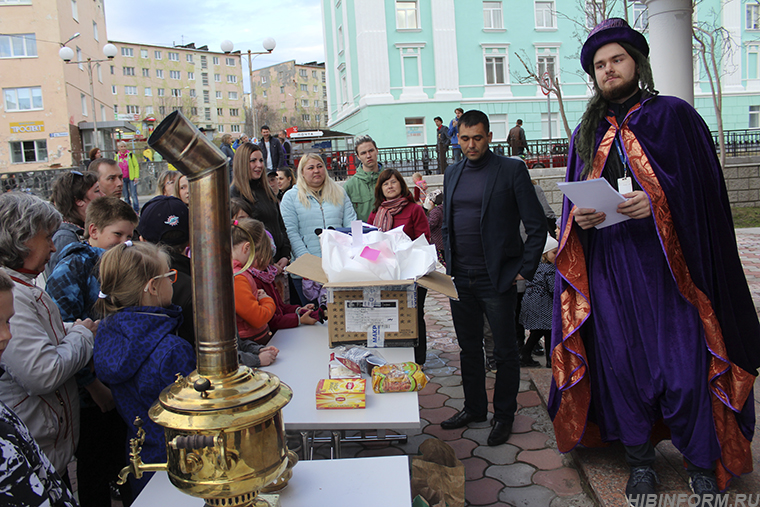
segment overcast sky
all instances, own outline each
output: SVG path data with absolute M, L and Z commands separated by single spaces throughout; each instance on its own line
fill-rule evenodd
M 207 45 L 211 51 L 221 51 L 220 43 L 227 38 L 232 41 L 236 50 L 263 51 L 262 42 L 267 36 L 276 39 L 276 47 L 272 54 L 259 56 L 252 62 L 255 69 L 294 59 L 298 63 L 324 60 L 320 0 L 291 0 L 284 2 L 256 0 L 232 1 L 207 0 L 195 2 L 183 0 L 105 0 L 107 35 L 110 40 L 171 46 L 193 42 L 197 47 Z M 242 72 L 247 76 L 247 58 Z M 248 80 L 244 79 L 246 91 L 248 87 Z

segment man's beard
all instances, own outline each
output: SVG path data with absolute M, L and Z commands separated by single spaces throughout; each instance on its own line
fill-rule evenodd
M 610 90 L 601 90 L 602 97 L 608 101 L 614 101 L 624 99 L 626 99 L 634 94 L 638 88 L 638 75 L 635 75 L 632 79 Z

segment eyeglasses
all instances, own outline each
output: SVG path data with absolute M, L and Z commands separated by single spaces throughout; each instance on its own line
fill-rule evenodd
M 144 288 L 144 292 L 148 292 L 149 288 L 150 281 L 163 278 L 169 278 L 172 284 L 176 282 L 177 276 L 177 269 L 171 269 L 170 271 L 164 274 L 155 276 L 151 278 Z

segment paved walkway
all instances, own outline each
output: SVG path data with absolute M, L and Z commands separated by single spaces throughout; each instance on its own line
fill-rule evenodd
M 417 431 L 409 432 L 407 443 L 343 444 L 343 457 L 356 457 L 386 455 L 415 455 L 421 442 L 432 437 L 441 439 L 453 447 L 466 469 L 466 501 L 468 506 L 613 507 L 624 505 L 623 490 L 629 473 L 619 447 L 578 451 L 568 455 L 562 455 L 557 451 L 553 428 L 545 407 L 545 399 L 551 378 L 549 369 L 542 368 L 522 369 L 517 414 L 511 438 L 503 446 L 487 447 L 486 442 L 490 427 L 488 422 L 475 424 L 468 428 L 447 431 L 440 428 L 440 422 L 455 414 L 463 405 L 458 347 L 452 323 L 448 298 L 430 292 L 426 304 L 429 354 L 426 371 L 431 381 L 420 394 L 421 428 Z M 737 231 L 739 250 L 756 307 L 760 309 L 760 230 Z M 662 481 L 661 492 L 688 493 L 680 456 L 668 441 L 657 446 L 658 456 L 656 467 Z M 737 493 L 760 495 L 760 441 L 757 437 L 752 445 L 756 471 L 733 482 L 731 502 Z M 329 458 L 329 448 L 323 446 L 315 449 L 316 456 Z M 760 413 L 760 382 L 755 389 L 756 412 Z M 495 375 L 488 373 L 487 378 L 490 400 Z

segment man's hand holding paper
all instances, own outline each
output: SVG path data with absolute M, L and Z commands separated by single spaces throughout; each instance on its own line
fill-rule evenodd
M 584 181 L 558 184 L 561 191 L 575 204 L 576 208 L 573 212 L 575 220 L 582 229 L 588 229 L 593 227 L 602 228 L 633 218 L 645 218 L 651 214 L 648 198 L 644 192 L 638 191 L 621 194 L 617 191 L 603 178 Z

